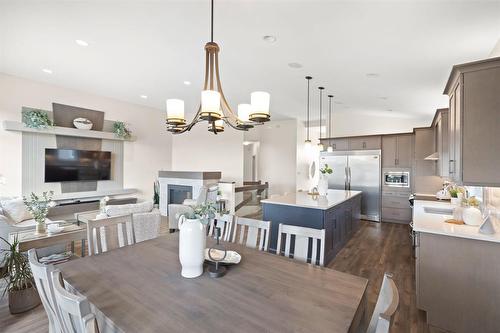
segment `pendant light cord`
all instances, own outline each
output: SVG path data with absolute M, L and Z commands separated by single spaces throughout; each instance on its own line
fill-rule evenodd
M 211 42 L 213 42 L 213 35 L 214 19 L 214 0 L 211 0 Z
M 321 140 L 322 126 L 322 96 L 324 88 L 325 87 L 318 87 L 318 88 L 320 92 L 320 96 L 319 105 L 320 111 L 319 128 L 319 137 Z
M 309 76 L 306 76 L 307 84 L 307 123 L 306 121 L 307 127 L 307 139 L 305 140 L 309 141 L 309 128 L 310 110 L 310 80 L 313 78 Z

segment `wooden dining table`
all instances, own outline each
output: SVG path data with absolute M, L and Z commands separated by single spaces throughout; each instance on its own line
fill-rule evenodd
M 90 256 L 58 265 L 68 288 L 87 297 L 98 320 L 100 332 L 273 332 L 356 332 L 360 326 L 366 325 L 367 279 L 325 268 L 303 263 L 281 256 L 248 248 L 232 243 L 225 243 L 226 249 L 237 251 L 242 257 L 240 264 L 229 267 L 225 276 L 218 278 L 210 278 L 207 272 L 198 278 L 190 279 L 181 277 L 181 267 L 178 256 L 178 232 L 94 256 Z M 213 238 L 207 238 L 207 246 L 213 243 Z

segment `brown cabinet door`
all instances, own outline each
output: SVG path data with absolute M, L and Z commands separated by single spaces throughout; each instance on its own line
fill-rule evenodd
M 397 136 L 393 135 L 389 135 L 391 136 L 383 136 L 382 139 L 382 166 L 385 167 L 395 167 L 396 165 L 397 140 Z
M 397 138 L 397 147 L 396 166 L 404 168 L 411 168 L 412 166 L 413 148 L 413 144 L 412 135 L 398 135 Z
M 448 139 L 448 152 L 449 150 L 448 162 L 443 159 L 443 163 L 448 163 L 449 172 L 449 176 L 451 180 L 455 180 L 455 170 L 454 166 L 455 154 L 455 122 L 456 114 L 455 107 L 456 101 L 454 92 L 450 96 L 449 108 Z
M 334 151 L 345 151 L 349 149 L 348 140 L 347 138 L 343 138 L 341 139 L 334 139 L 330 140 L 331 145 Z
M 462 87 L 460 83 L 455 87 L 455 114 L 454 137 L 454 156 L 453 160 L 452 165 L 454 169 L 454 177 L 455 181 L 460 182 L 462 181 L 462 172 L 461 168 L 462 148 L 462 111 Z
M 380 149 L 381 145 L 381 137 L 379 136 L 368 136 L 366 137 L 360 137 L 350 138 L 349 141 L 349 149 L 352 150 L 365 150 Z

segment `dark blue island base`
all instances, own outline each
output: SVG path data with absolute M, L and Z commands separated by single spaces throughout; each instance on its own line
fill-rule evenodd
M 341 203 L 327 209 L 310 208 L 280 204 L 268 203 L 263 203 L 263 219 L 266 221 L 271 221 L 271 228 L 269 248 L 269 252 L 276 253 L 276 249 L 278 236 L 278 228 L 280 223 L 291 225 L 300 226 L 318 229 L 325 229 L 325 266 L 329 263 L 344 246 L 359 227 L 361 200 L 361 195 L 356 195 Z

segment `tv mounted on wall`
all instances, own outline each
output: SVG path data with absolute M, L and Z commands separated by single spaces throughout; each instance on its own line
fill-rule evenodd
M 96 151 L 68 149 L 53 149 L 45 148 L 45 182 L 91 181 L 106 180 L 110 180 L 111 174 L 111 152 L 107 151 Z

